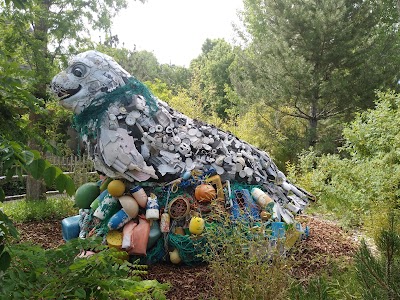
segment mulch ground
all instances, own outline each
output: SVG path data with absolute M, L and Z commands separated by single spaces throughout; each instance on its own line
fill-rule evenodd
M 335 223 L 310 216 L 302 216 L 299 222 L 310 227 L 310 235 L 307 240 L 302 240 L 291 254 L 294 256 L 297 263 L 293 266 L 292 271 L 293 276 L 299 279 L 307 279 L 314 275 L 320 275 L 322 271 L 329 269 L 329 265 L 332 259 L 337 259 L 347 261 L 351 260 L 357 246 L 355 239 Z M 176 265 L 165 263 L 161 263 L 149 266 L 148 273 L 145 279 L 155 279 L 162 283 L 169 282 L 172 286 L 167 296 L 171 300 L 200 299 L 212 298 L 212 290 L 213 282 L 207 277 L 208 269 L 207 265 L 194 266 Z M 62 236 L 60 219 L 51 221 L 31 222 L 16 225 L 19 231 L 22 243 L 28 241 L 40 245 L 45 249 L 54 248 L 64 243 Z

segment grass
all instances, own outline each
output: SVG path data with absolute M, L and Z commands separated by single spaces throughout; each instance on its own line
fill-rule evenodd
M 15 222 L 22 222 L 37 221 L 53 219 L 61 219 L 78 213 L 78 208 L 73 207 L 74 203 L 70 197 L 53 197 L 46 200 L 40 200 L 36 201 L 23 199 L 9 202 L 0 203 L 0 207 L 7 216 Z

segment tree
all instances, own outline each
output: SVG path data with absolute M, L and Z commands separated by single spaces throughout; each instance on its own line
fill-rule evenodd
M 141 81 L 146 81 L 157 82 L 158 79 L 166 83 L 171 90 L 176 94 L 182 89 L 187 89 L 189 86 L 190 76 L 190 72 L 187 68 L 179 66 L 166 64 L 160 64 L 154 54 L 151 52 L 143 50 L 143 51 L 130 50 L 123 47 L 121 48 L 117 47 L 110 47 L 110 45 L 104 44 L 100 44 L 95 48 L 99 51 L 107 54 L 112 57 L 132 75 Z
M 168 87 L 176 94 L 182 89 L 188 90 L 190 85 L 190 70 L 185 67 L 174 65 L 164 64 L 160 64 L 160 72 L 159 77 L 163 82 L 167 83 Z
M 90 35 L 89 29 L 105 30 L 110 27 L 112 17 L 127 4 L 126 0 L 103 0 L 99 1 L 65 0 L 60 1 L 48 0 L 33 0 L 25 4 L 24 9 L 19 9 L 10 4 L 0 2 L 2 27 L 7 28 L 4 32 L 2 47 L 4 47 L 11 58 L 20 60 L 30 70 L 32 78 L 26 78 L 30 84 L 30 91 L 37 100 L 37 104 L 45 111 L 46 102 L 52 101 L 46 89 L 54 73 L 54 64 L 57 57 L 86 43 Z M 29 116 L 30 123 L 35 126 L 36 134 L 32 135 L 37 138 L 30 140 L 30 148 L 40 150 L 41 146 L 40 139 L 43 143 L 46 138 L 41 138 L 45 130 L 42 114 L 31 112 Z M 30 178 L 27 183 L 27 198 L 34 199 L 43 198 L 43 184 Z
M 241 33 L 246 47 L 238 59 L 235 71 L 234 82 L 237 92 L 251 102 L 260 102 L 286 115 L 305 120 L 307 124 L 307 144 L 314 147 L 321 139 L 319 125 L 324 120 L 342 117 L 349 117 L 356 110 L 372 107 L 375 89 L 396 88 L 400 73 L 395 66 L 399 63 L 400 37 L 397 31 L 398 17 L 395 4 L 390 1 L 360 0 L 328 0 L 324 1 L 308 0 L 278 0 L 274 1 L 262 0 L 244 0 L 243 22 L 247 33 Z
M 121 48 L 116 45 L 112 47 L 106 43 L 95 46 L 97 50 L 101 52 L 107 54 L 112 57 L 127 71 L 133 76 L 142 81 L 151 81 L 158 77 L 159 71 L 160 66 L 154 54 L 148 51 L 143 50 L 143 51 L 130 50 L 123 47 Z
M 192 96 L 198 100 L 202 104 L 204 113 L 209 114 L 216 113 L 219 118 L 226 120 L 229 118 L 227 110 L 228 109 L 235 104 L 228 98 L 229 91 L 232 87 L 230 76 L 229 68 L 234 60 L 234 53 L 232 47 L 229 43 L 222 39 L 211 40 L 207 38 L 202 47 L 202 52 L 199 57 L 193 60 L 190 65 L 190 69 L 192 73 L 191 84 L 191 90 Z
M 373 231 L 389 215 L 384 212 L 399 210 L 400 204 L 400 195 L 399 191 L 400 175 L 400 132 L 398 126 L 400 122 L 400 95 L 392 92 L 383 93 L 379 92 L 375 109 L 368 110 L 356 116 L 354 121 L 346 125 L 343 131 L 344 141 L 340 155 L 316 155 L 314 151 L 304 152 L 301 156 L 295 172 L 288 172 L 288 176 L 298 184 L 311 191 L 319 199 L 318 206 L 327 212 L 332 213 L 344 223 L 353 226 L 367 225 Z
M 387 228 L 382 228 L 380 233 L 376 240 L 377 247 L 379 251 L 379 256 L 374 256 L 363 240 L 361 246 L 356 254 L 355 259 L 358 278 L 363 288 L 362 293 L 363 299 L 376 299 L 384 297 L 389 300 L 393 300 L 400 299 L 400 234 L 396 218 L 393 212 L 391 212 L 388 221 Z

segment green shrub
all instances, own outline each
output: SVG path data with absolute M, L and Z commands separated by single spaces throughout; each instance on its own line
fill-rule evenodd
M 397 127 L 400 122 L 400 96 L 393 93 L 380 93 L 374 110 L 369 110 L 361 114 L 350 124 L 346 126 L 343 133 L 346 140 L 345 146 L 341 150 L 341 155 L 329 155 L 317 156 L 312 150 L 303 153 L 297 166 L 288 165 L 289 177 L 298 184 L 316 195 L 318 199 L 317 208 L 325 212 L 333 213 L 337 219 L 341 220 L 344 225 L 353 226 L 358 226 L 370 221 L 382 218 L 382 211 L 389 206 L 395 207 L 399 205 L 400 193 L 399 188 L 400 178 L 400 132 Z
M 35 201 L 21 200 L 0 203 L 0 205 L 6 215 L 11 219 L 16 222 L 38 221 L 42 220 L 51 219 L 61 219 L 78 213 L 78 208 L 73 207 L 74 203 L 69 197 L 61 197 L 59 198 L 50 198 L 46 200 Z
M 148 267 L 130 263 L 126 260 L 126 253 L 104 246 L 99 246 L 102 240 L 98 239 L 74 239 L 56 249 L 45 250 L 38 246 L 27 244 L 14 245 L 12 249 L 12 263 L 0 280 L 0 299 L 166 299 L 165 293 L 170 287 L 166 284 L 161 284 L 154 280 L 142 280 L 141 275 L 145 274 Z M 79 258 L 75 257 L 84 249 L 91 249 L 99 252 L 87 258 Z

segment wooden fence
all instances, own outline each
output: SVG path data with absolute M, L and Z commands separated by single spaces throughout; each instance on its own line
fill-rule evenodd
M 52 164 L 60 168 L 63 172 L 65 174 L 69 175 L 73 180 L 77 188 L 84 183 L 98 180 L 97 172 L 94 169 L 92 161 L 85 156 L 64 156 L 46 155 L 46 159 Z M 22 176 L 14 175 L 10 182 L 5 183 L 6 176 L 3 173 L 3 169 L 0 164 L 0 183 L 5 191 L 6 195 L 5 201 L 20 199 L 26 197 L 26 179 L 27 175 L 23 174 Z M 47 187 L 48 189 L 47 194 L 59 194 L 59 192 L 55 190 L 55 187 Z M 23 172 L 16 171 L 16 175 Z

